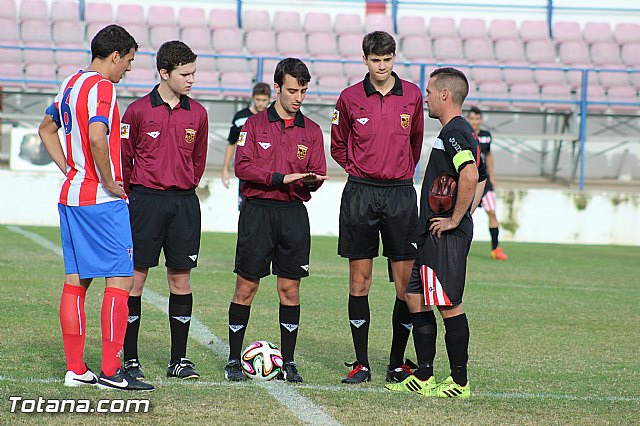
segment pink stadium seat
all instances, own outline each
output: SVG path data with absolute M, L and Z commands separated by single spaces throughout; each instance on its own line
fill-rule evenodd
M 523 61 L 525 60 L 524 51 L 522 43 L 518 40 L 508 39 L 500 40 L 495 42 L 495 51 L 496 59 L 500 62 L 506 62 Z
M 242 32 L 238 29 L 218 29 L 213 31 L 212 36 L 212 46 L 215 51 L 241 51 L 243 47 L 243 37 Z
M 604 71 L 600 70 L 596 73 L 599 82 L 604 88 L 608 88 L 614 86 L 620 86 L 629 84 L 629 74 L 626 72 Z M 605 69 L 619 70 L 624 68 L 619 64 L 603 64 L 598 68 Z M 594 76 L 593 72 L 590 77 Z
M 500 69 L 497 62 L 493 61 L 479 61 L 473 64 L 482 67 L 473 67 L 470 74 L 471 78 L 475 81 L 476 84 L 482 84 L 490 82 L 502 82 L 502 73 Z M 496 68 L 484 68 L 481 66 L 493 66 Z
M 79 11 L 79 5 L 77 1 L 54 1 L 51 3 L 50 14 L 50 19 L 53 23 L 60 22 L 79 22 L 80 18 Z
M 217 69 L 222 73 L 245 73 L 247 70 L 247 60 L 243 58 L 230 58 L 220 57 L 216 59 Z M 216 53 L 223 55 L 244 55 L 243 51 L 237 51 L 231 50 L 227 51 L 219 51 Z
M 631 82 L 631 84 L 636 90 L 640 90 L 640 73 L 636 72 L 637 73 L 630 73 L 629 78 Z
M 220 76 L 220 86 L 222 89 L 222 95 L 225 96 L 249 98 L 251 94 L 252 82 L 252 78 L 246 73 L 235 73 L 222 73 Z
M 640 42 L 638 43 L 626 44 L 622 46 L 622 51 L 621 49 L 623 63 L 627 65 L 632 66 L 636 68 L 640 67 Z
M 586 64 L 590 63 L 589 51 L 587 46 L 584 42 L 580 41 L 569 41 L 567 42 L 563 42 L 559 47 L 559 55 L 560 59 L 564 64 L 571 65 L 577 64 L 579 63 Z
M 80 70 L 85 68 L 88 63 L 86 63 L 81 66 L 73 65 L 59 65 L 57 69 L 57 71 L 58 79 L 62 81 L 63 80 L 67 78 L 69 76 L 75 74 Z
M 237 15 L 236 11 L 228 9 L 211 9 L 209 16 L 209 26 L 212 30 L 225 29 L 237 29 Z
M 613 40 L 613 36 L 610 24 L 605 22 L 589 22 L 585 24 L 583 34 L 583 38 L 587 44 L 591 44 L 597 42 L 609 42 Z
M 329 93 L 320 93 L 319 95 L 320 99 L 327 100 L 337 100 L 340 93 L 344 88 L 348 87 L 348 80 L 343 76 L 326 76 L 318 79 L 317 84 L 317 92 L 331 92 Z
M 205 95 L 212 96 L 219 95 L 219 90 L 210 90 L 219 88 L 219 81 L 220 75 L 218 72 L 207 70 L 202 70 L 198 69 L 194 83 L 191 93 L 197 95 Z
M 390 16 L 380 13 L 370 13 L 365 16 L 365 22 L 364 24 L 366 33 L 377 31 L 384 31 L 388 33 L 393 34 L 393 24 Z
M 570 111 L 574 106 L 574 104 L 567 102 L 557 103 L 559 102 L 547 102 L 550 101 L 572 101 L 572 96 L 571 89 L 567 86 L 563 84 L 550 84 L 542 86 L 540 97 L 542 98 L 544 107 L 549 110 L 560 111 Z
M 21 27 L 21 38 L 23 42 L 28 43 L 34 42 L 45 43 L 51 43 L 51 36 L 49 22 L 47 21 L 31 20 L 27 20 L 22 22 Z
M 425 34 L 420 36 L 408 36 L 402 40 L 402 52 L 405 58 L 410 61 L 433 61 L 433 55 L 431 42 Z
M 276 50 L 276 42 L 275 35 L 272 31 L 260 30 L 251 30 L 246 33 L 245 45 L 249 53 L 254 55 L 275 52 Z
M 151 30 L 153 27 L 166 27 L 175 26 L 176 22 L 175 13 L 173 8 L 169 6 L 157 6 L 153 5 L 155 6 L 150 6 L 147 12 L 147 24 Z
M 486 61 L 494 61 L 493 45 L 488 39 L 484 38 L 473 38 L 471 39 L 467 39 L 464 43 L 464 50 L 466 59 L 471 62 Z
M 423 38 L 427 34 L 425 21 L 422 16 L 403 16 L 398 19 L 398 37 L 403 38 L 410 36 L 423 36 Z
M 363 55 L 361 41 L 362 43 L 362 38 L 360 34 L 344 34 L 339 36 L 338 41 L 338 51 L 342 57 L 357 56 Z
M 449 17 L 431 17 L 429 23 L 429 33 L 432 39 L 447 37 L 448 38 L 454 38 L 458 36 L 456 31 L 456 27 L 455 20 Z
M 434 39 L 433 44 L 433 51 L 434 55 L 438 60 L 451 59 L 457 60 L 460 59 L 464 59 L 464 55 L 462 47 L 461 40 L 458 38 L 443 37 L 443 38 Z
M 590 49 L 591 53 L 591 59 L 593 63 L 597 65 L 608 64 L 621 64 L 620 55 L 620 50 L 617 44 L 613 42 L 609 41 L 610 42 L 596 42 L 592 44 Z
M 497 19 L 491 21 L 488 32 L 491 39 L 495 41 L 502 40 L 519 40 L 516 24 L 514 20 L 506 19 Z
M 194 26 L 192 27 L 183 28 L 181 32 L 181 40 L 187 44 L 198 56 L 197 60 L 198 78 L 201 70 L 207 70 L 211 71 L 215 70 L 215 59 L 211 57 L 205 57 L 201 55 L 209 55 L 214 54 L 210 44 L 211 36 L 209 29 L 205 27 L 200 27 Z
M 510 95 L 512 106 L 519 107 L 525 109 L 540 109 L 540 91 L 538 86 L 530 82 L 513 84 L 510 88 Z
M 311 67 L 313 71 L 312 76 L 319 78 L 323 78 L 329 76 L 343 76 L 343 65 L 338 62 L 312 62 Z M 337 60 L 342 59 L 334 53 L 330 54 L 326 54 L 314 56 L 314 59 L 329 60 Z
M 271 23 L 270 19 L 269 12 L 265 10 L 245 10 L 243 13 L 242 25 L 244 30 L 248 32 L 251 31 L 259 31 L 257 30 L 267 31 L 271 30 Z
M 25 64 L 25 80 L 35 80 L 38 82 L 29 82 L 27 87 L 34 88 L 40 88 L 47 89 L 56 87 L 58 83 L 57 82 L 56 68 L 53 64 L 50 63 L 46 64 Z
M 140 25 L 146 25 L 144 10 L 142 6 L 138 4 L 121 4 L 117 7 L 116 14 L 116 21 L 117 23 L 126 27 L 131 24 Z
M 565 85 L 565 73 L 561 70 L 535 69 L 533 72 L 536 83 L 541 86 L 552 85 Z M 543 62 L 535 64 L 536 67 L 547 68 L 558 68 L 561 66 L 554 62 Z
M 88 26 L 94 24 L 102 24 L 100 28 L 112 23 L 113 21 L 113 10 L 112 5 L 109 3 L 87 2 L 85 9 L 85 21 Z M 91 39 L 95 33 L 91 34 L 91 37 L 89 37 L 89 33 L 87 33 L 88 38 Z
M 291 32 L 301 32 L 301 18 L 299 12 L 289 11 L 278 11 L 274 13 L 273 28 L 274 32 L 282 32 L 286 31 Z
M 405 66 L 401 68 L 396 65 L 397 71 L 394 67 L 394 69 L 401 78 L 404 78 L 418 85 L 420 81 L 420 77 L 421 67 L 418 65 L 412 65 L 408 66 Z M 425 66 L 425 78 L 428 79 L 429 75 L 435 68 L 434 66 Z M 363 75 L 361 75 L 360 80 L 362 79 Z
M 78 51 L 56 50 L 54 55 L 55 57 L 55 61 L 58 66 L 71 65 L 79 69 L 86 66 L 90 61 L 90 55 L 89 53 L 82 43 L 60 43 L 55 47 L 59 49 L 74 49 Z M 136 59 L 136 67 L 138 64 L 137 57 Z
M 297 57 L 301 57 L 306 55 L 306 42 L 304 34 L 300 32 L 281 32 L 277 34 L 276 39 L 277 50 L 282 56 Z
M 636 23 L 618 23 L 614 30 L 614 37 L 616 41 L 620 44 L 635 43 L 640 43 L 640 24 Z
M 604 104 L 589 105 L 588 108 L 589 111 L 605 111 L 608 107 L 606 94 L 604 88 L 596 84 L 590 84 L 587 89 L 587 101 L 594 102 L 604 102 Z M 581 88 L 579 87 L 576 91 L 576 99 L 580 101 L 581 95 Z
M 139 46 L 139 51 L 146 50 L 150 50 L 150 46 L 149 39 L 148 29 L 146 25 L 130 24 L 126 26 L 127 31 L 133 36 Z M 136 57 L 135 61 L 137 64 L 138 58 Z M 90 37 L 87 37 L 89 40 L 90 42 Z M 89 35 L 87 32 L 87 36 Z
M 18 44 L 20 37 L 20 33 L 18 24 L 17 19 L 14 18 L 10 19 L 0 19 L 0 44 Z
M 554 40 L 558 43 L 570 42 L 579 41 L 583 41 L 582 37 L 582 33 L 578 22 L 555 22 L 552 27 L 553 29 L 553 36 Z
M 566 74 L 567 81 L 571 87 L 576 88 L 580 87 L 582 83 L 582 71 L 580 70 L 571 71 L 567 71 Z M 590 63 L 578 63 L 572 64 L 569 67 L 578 69 L 581 68 L 593 68 L 593 65 Z M 594 72 L 590 72 L 588 77 L 589 79 L 589 84 L 592 84 L 593 82 L 597 82 L 597 77 Z
M 325 55 L 336 55 L 337 52 L 336 39 L 335 35 L 332 33 L 310 33 L 307 38 L 307 50 L 311 56 Z
M 16 4 L 14 0 L 0 0 L 0 20 L 9 19 L 15 21 L 17 17 L 17 9 Z
M 533 40 L 528 42 L 525 47 L 525 51 L 527 60 L 533 63 L 550 62 L 555 62 L 556 58 L 556 53 L 554 45 L 547 39 L 542 40 Z
M 607 93 L 607 98 L 611 105 L 611 109 L 615 111 L 626 112 L 630 111 L 633 112 L 637 112 L 640 104 L 640 98 L 639 100 L 635 89 L 627 85 L 622 85 L 620 86 L 613 86 L 608 88 Z M 615 105 L 615 102 L 621 102 L 632 103 L 635 105 Z
M 177 28 L 174 24 L 170 26 L 155 26 L 150 28 L 149 33 L 149 39 L 151 48 L 155 51 L 165 42 L 179 39 L 179 33 Z
M 155 73 L 145 69 L 132 67 L 134 68 L 126 74 L 122 83 L 127 89 L 129 91 L 133 93 L 148 93 L 158 81 L 158 78 Z
M 477 85 L 477 94 L 483 106 L 498 107 L 507 107 L 507 99 L 509 95 L 507 86 L 502 82 L 489 82 Z
M 538 40 L 542 41 L 545 40 L 549 40 L 549 34 L 547 24 L 545 21 L 536 21 L 526 20 L 521 22 L 519 34 L 523 42 L 527 43 L 531 41 Z
M 24 80 L 24 72 L 22 63 L 3 62 L 2 67 L 2 77 L 6 79 L 20 80 Z M 5 81 L 2 83 L 3 87 L 19 87 L 23 86 L 21 81 Z
M 48 3 L 44 0 L 21 0 L 19 8 L 19 20 L 22 21 L 31 20 L 48 21 L 49 18 L 48 13 Z
M 74 43 L 81 44 L 84 42 L 83 29 L 79 21 L 71 22 L 73 21 L 58 21 L 52 24 L 52 39 L 55 44 L 64 43 Z
M 178 27 L 182 29 L 187 28 L 194 27 L 198 27 L 205 28 L 206 24 L 205 11 L 201 8 L 184 7 L 179 9 L 178 16 Z
M 351 81 L 361 81 L 368 70 L 362 61 L 362 54 L 356 56 L 347 57 L 344 58 L 355 62 L 351 63 L 344 63 L 344 72 L 347 78 Z
M 23 58 L 25 65 L 36 64 L 47 64 L 53 67 L 54 61 L 54 55 L 51 49 L 51 42 L 23 42 L 25 48 L 35 48 L 38 50 L 29 50 L 25 49 L 23 52 Z
M 487 31 L 486 24 L 484 19 L 472 18 L 461 18 L 458 28 L 459 35 L 462 40 L 475 39 L 485 39 L 487 36 Z
M 331 23 L 331 16 L 327 13 L 320 13 L 310 12 L 305 15 L 304 20 L 303 29 L 307 34 L 318 33 L 329 33 L 333 31 Z
M 335 16 L 334 29 L 335 33 L 339 36 L 345 34 L 355 34 L 362 35 L 362 24 L 360 16 L 355 14 L 338 14 Z
M 516 68 L 503 68 L 503 76 L 506 84 L 510 86 L 520 84 L 529 83 L 533 83 L 533 72 L 530 68 L 530 64 L 527 62 L 508 62 L 504 63 L 505 67 L 518 67 Z

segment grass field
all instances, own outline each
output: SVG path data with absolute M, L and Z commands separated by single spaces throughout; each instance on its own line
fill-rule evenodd
M 131 395 L 84 388 L 70 389 L 62 386 L 65 364 L 57 312 L 64 271 L 60 255 L 10 228 L 0 225 L 0 397 L 0 424 L 32 423 L 53 424 L 117 424 L 133 421 L 137 424 L 293 424 L 331 422 L 349 425 L 445 424 L 559 424 L 618 425 L 640 423 L 640 281 L 639 277 L 640 247 L 607 247 L 528 244 L 506 244 L 510 260 L 501 264 L 488 259 L 488 242 L 473 243 L 464 302 L 471 328 L 469 375 L 474 395 L 467 401 L 426 399 L 411 395 L 388 394 L 382 391 L 390 341 L 390 322 L 394 288 L 386 279 L 386 264 L 382 258 L 376 261 L 374 282 L 370 296 L 372 319 L 369 353 L 373 371 L 373 383 L 353 388 L 338 383 L 348 370 L 342 363 L 354 359 L 347 318 L 347 262 L 336 255 L 336 238 L 315 237 L 312 244 L 311 277 L 303 281 L 301 326 L 296 356 L 305 385 L 279 385 L 233 384 L 223 381 L 224 345 L 227 340 L 227 309 L 234 287 L 233 265 L 235 234 L 204 234 L 198 268 L 193 272 L 194 315 L 202 325 L 194 328 L 187 353 L 203 376 L 199 382 L 178 382 L 165 379 L 169 350 L 168 322 L 163 298 L 144 298 L 140 343 L 141 358 L 149 381 L 157 385 L 156 393 Z M 102 398 L 150 398 L 151 412 L 132 414 L 10 414 L 9 395 L 27 398 L 87 398 L 94 402 Z M 263 338 L 280 343 L 274 278 L 264 279 L 253 306 L 245 343 Z M 99 312 L 104 281 L 96 280 L 88 292 L 86 306 L 88 325 L 85 359 L 91 368 L 100 369 Z M 439 380 L 449 374 L 441 320 L 435 374 Z M 167 298 L 168 294 L 163 268 L 155 268 L 150 275 L 147 288 Z M 56 228 L 19 228 L 30 233 L 59 246 L 59 234 Z M 326 413 L 326 417 L 304 417 L 315 411 Z M 415 360 L 412 342 L 406 354 Z

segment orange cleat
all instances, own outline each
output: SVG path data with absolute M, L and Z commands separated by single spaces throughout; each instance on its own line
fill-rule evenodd
M 498 247 L 490 252 L 490 257 L 495 260 L 503 261 L 508 259 L 508 256 L 503 252 L 501 247 Z

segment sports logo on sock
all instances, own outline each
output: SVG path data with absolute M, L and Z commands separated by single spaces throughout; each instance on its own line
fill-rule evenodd
M 295 331 L 298 327 L 298 324 L 282 323 L 280 324 L 285 328 L 290 332 L 291 332 Z
M 400 324 L 408 330 L 411 330 L 412 328 L 412 323 L 402 323 Z
M 417 243 L 413 242 L 411 243 L 410 243 L 416 250 L 417 248 Z
M 359 328 L 368 321 L 364 320 L 365 319 L 353 319 L 355 320 L 350 320 L 350 323 L 357 328 Z
M 229 324 L 229 328 L 232 332 L 236 333 L 237 332 L 243 328 L 244 328 L 244 325 L 240 324 Z
M 197 260 L 198 255 L 196 254 L 192 255 L 187 256 L 194 262 Z
M 307 265 L 301 265 L 300 267 L 304 270 L 308 272 L 309 268 L 309 267 L 308 263 Z
M 177 320 L 184 324 L 185 324 L 191 320 L 191 316 L 173 316 L 172 318 Z
M 139 320 L 140 316 L 128 316 L 128 323 L 132 323 L 138 320 Z

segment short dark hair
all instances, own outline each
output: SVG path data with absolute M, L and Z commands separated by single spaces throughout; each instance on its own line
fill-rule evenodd
M 311 78 L 308 68 L 300 59 L 294 58 L 287 58 L 280 61 L 276 66 L 274 74 L 274 82 L 282 87 L 286 74 L 290 75 L 297 80 L 298 84 L 302 85 L 306 85 L 310 82 Z
M 123 27 L 113 24 L 102 28 L 93 38 L 91 42 L 91 47 L 92 61 L 97 58 L 104 59 L 108 57 L 114 52 L 118 52 L 121 56 L 125 56 L 132 48 L 136 51 L 138 50 L 138 45 L 133 37 Z
M 166 70 L 169 73 L 179 66 L 189 64 L 196 61 L 197 55 L 182 41 L 175 40 L 163 43 L 158 50 L 156 57 L 156 65 L 158 72 L 162 69 Z
M 439 91 L 446 87 L 451 92 L 453 103 L 461 107 L 469 92 L 469 83 L 464 73 L 457 69 L 450 67 L 444 67 L 434 70 L 430 75 L 431 78 L 435 78 L 434 84 Z
M 477 107 L 476 106 L 472 106 L 469 110 L 469 114 L 473 113 L 480 116 L 482 115 L 482 111 Z
M 263 95 L 269 97 L 270 99 L 271 94 L 271 90 L 270 86 L 266 83 L 262 82 L 258 83 L 256 83 L 253 88 L 252 95 L 252 97 L 257 96 Z
M 396 53 L 396 43 L 393 37 L 385 31 L 374 31 L 365 35 L 362 42 L 362 47 L 365 58 L 372 54 L 381 56 Z

